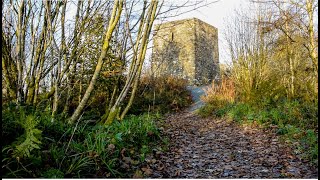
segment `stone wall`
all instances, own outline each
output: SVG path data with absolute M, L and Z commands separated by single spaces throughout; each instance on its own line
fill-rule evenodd
M 152 61 L 152 70 L 157 77 L 165 74 L 173 75 L 182 78 L 188 79 L 189 84 L 201 85 L 210 83 L 219 74 L 218 43 L 218 33 L 216 28 L 195 18 L 169 22 L 158 25 L 155 26 L 156 32 L 153 40 Z

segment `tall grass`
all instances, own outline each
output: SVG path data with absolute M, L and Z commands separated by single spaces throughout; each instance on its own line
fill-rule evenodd
M 201 107 L 197 112 L 198 112 L 198 114 L 204 117 L 211 115 L 215 111 L 220 109 L 228 104 L 231 104 L 235 102 L 235 89 L 234 82 L 230 79 L 226 77 L 223 77 L 220 83 L 214 82 L 213 80 L 211 87 L 205 89 L 205 95 L 201 96 L 201 100 L 206 103 L 206 106 Z
M 235 88 L 234 83 L 231 79 L 224 77 L 221 81 L 220 83 L 215 83 L 217 82 L 213 81 L 211 87 L 205 90 L 205 96 L 202 96 L 201 98 L 205 103 L 209 103 L 215 105 L 217 106 L 215 107 L 221 107 L 228 103 L 233 103 L 235 100 Z

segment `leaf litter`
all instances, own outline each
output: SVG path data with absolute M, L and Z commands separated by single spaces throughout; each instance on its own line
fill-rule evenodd
M 184 111 L 177 113 L 168 115 L 163 124 L 163 132 L 169 139 L 169 149 L 165 152 L 157 152 L 146 162 L 147 166 L 136 172 L 135 177 L 141 177 L 142 173 L 144 177 L 155 178 L 318 178 L 318 172 L 317 168 L 304 161 L 294 154 L 293 150 L 281 142 L 275 132 L 274 128 L 263 129 L 256 126 L 242 126 L 232 122 L 223 119 L 207 118 L 203 118 L 189 111 Z

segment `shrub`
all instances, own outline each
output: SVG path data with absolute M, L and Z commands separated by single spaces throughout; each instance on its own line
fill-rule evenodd
M 302 146 L 306 149 L 307 149 L 306 157 L 310 159 L 317 165 L 318 165 L 318 135 L 314 130 L 308 129 L 309 130 L 305 131 L 305 136 L 303 136 L 302 141 Z
M 9 145 L 24 133 L 24 129 L 23 128 L 19 122 L 20 117 L 19 112 L 18 110 L 17 112 L 17 106 L 14 104 L 7 104 L 9 105 L 2 106 L 2 141 L 1 143 L 3 147 Z
M 3 116 L 2 121 L 4 125 L 2 134 L 4 139 L 9 138 L 1 145 L 10 145 L 13 150 L 13 156 L 18 159 L 22 158 L 29 157 L 31 152 L 35 149 L 40 149 L 41 139 L 41 133 L 42 131 L 38 129 L 39 120 L 27 106 L 17 106 L 14 104 L 10 104 L 4 107 L 3 111 Z M 10 137 L 11 135 L 15 138 Z
M 164 113 L 174 111 L 178 111 L 186 107 L 192 103 L 191 93 L 186 89 L 187 84 L 187 80 L 177 78 L 172 76 L 165 76 L 157 77 L 143 76 L 140 81 L 135 99 L 129 113 L 134 114 L 140 114 L 149 111 Z
M 96 169 L 100 169 L 107 166 L 107 170 L 115 177 L 120 176 L 125 176 L 120 172 L 124 170 L 120 168 L 121 164 L 119 159 L 125 157 L 129 157 L 131 159 L 130 163 L 136 163 L 143 162 L 146 154 L 151 152 L 157 141 L 161 139 L 160 135 L 155 123 L 155 116 L 150 116 L 146 114 L 138 116 L 132 115 L 127 117 L 122 121 L 118 121 L 114 122 L 111 126 L 103 126 L 99 125 L 95 126 L 91 132 L 87 134 L 86 138 L 84 141 L 85 151 L 89 153 L 89 156 L 99 159 L 95 162 L 99 162 Z M 126 169 L 127 172 L 130 172 L 130 169 Z
M 21 117 L 25 119 L 25 121 L 20 123 L 25 130 L 24 139 L 24 141 L 15 146 L 14 156 L 18 158 L 29 157 L 30 157 L 30 152 L 34 149 L 40 149 L 41 140 L 40 142 L 39 138 L 41 138 L 41 135 L 42 131 L 36 128 L 36 127 L 38 123 L 34 116 L 30 115 L 26 116 L 28 117 Z
M 239 103 L 241 104 L 237 104 L 237 105 L 232 107 L 227 114 L 228 117 L 236 121 L 237 122 L 241 122 L 245 120 L 247 120 L 247 116 L 248 114 L 252 114 L 253 112 L 253 110 L 251 106 L 247 104 L 243 103 Z
M 232 80 L 227 78 L 223 78 L 220 84 L 215 83 L 214 80 L 211 86 L 211 87 L 205 90 L 205 96 L 202 96 L 201 98 L 204 102 L 213 106 L 217 109 L 221 108 L 227 104 L 230 103 L 234 103 L 235 99 L 235 89 L 234 84 Z

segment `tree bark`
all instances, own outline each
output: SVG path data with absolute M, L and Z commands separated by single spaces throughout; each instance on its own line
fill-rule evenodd
M 142 44 L 142 47 L 139 59 L 139 67 L 137 76 L 135 78 L 134 84 L 130 98 L 128 103 L 126 107 L 122 113 L 121 114 L 120 119 L 123 119 L 130 108 L 132 104 L 137 90 L 142 68 L 144 61 L 148 43 L 148 41 L 153 23 L 155 19 L 158 1 L 154 1 L 154 3 L 152 7 L 152 13 L 149 17 L 147 21 L 148 22 L 147 26 L 145 30 L 144 36 Z
M 113 31 L 119 20 L 121 15 L 123 3 L 123 0 L 116 0 L 114 3 L 112 14 L 106 34 L 103 45 L 101 54 L 99 58 L 93 75 L 89 85 L 80 103 L 76 109 L 72 116 L 69 120 L 69 123 L 72 123 L 76 121 L 80 116 L 84 108 L 84 107 L 89 99 L 92 91 L 99 75 L 103 64 L 103 62 L 106 57 Z

